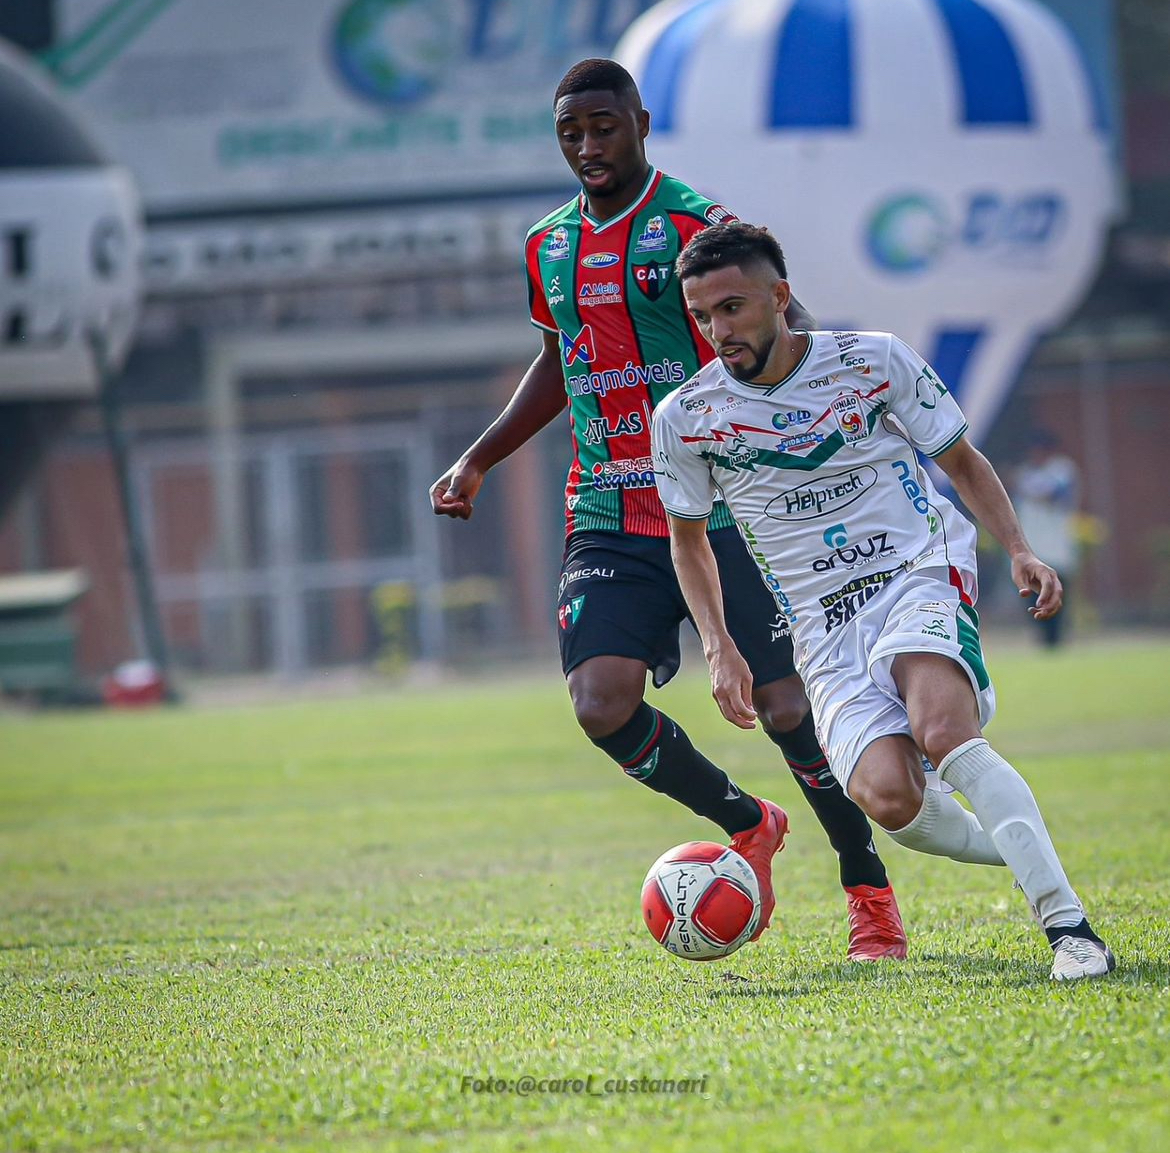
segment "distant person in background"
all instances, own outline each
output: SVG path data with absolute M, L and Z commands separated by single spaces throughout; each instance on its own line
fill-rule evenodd
M 1079 471 L 1075 462 L 1061 451 L 1058 439 L 1049 430 L 1037 429 L 1030 435 L 1026 459 L 1015 474 L 1013 499 L 1022 528 L 1038 556 L 1059 573 L 1063 584 L 1066 607 L 1079 560 L 1075 523 L 1079 500 Z M 1057 647 L 1064 637 L 1067 606 L 1066 611 L 1048 618 L 1034 617 L 1042 643 L 1047 647 Z

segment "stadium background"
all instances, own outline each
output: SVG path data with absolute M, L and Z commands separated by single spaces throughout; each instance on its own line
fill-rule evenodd
M 565 66 L 581 56 L 607 54 L 647 3 L 594 0 L 455 4 L 460 19 L 444 23 L 442 5 L 257 0 L 243 16 L 221 0 L 155 3 L 41 0 L 0 11 L 0 34 L 41 60 L 110 155 L 136 174 L 146 210 L 145 295 L 138 334 L 118 387 L 132 444 L 132 475 L 168 645 L 178 667 L 195 672 L 271 671 L 292 679 L 324 668 L 373 662 L 484 662 L 553 654 L 551 588 L 559 557 L 566 430 L 559 421 L 493 475 L 469 524 L 450 526 L 430 516 L 425 489 L 504 402 L 535 349 L 519 267 L 519 242 L 527 225 L 574 191 L 549 132 L 548 95 Z M 1046 5 L 1069 24 L 1112 107 L 1121 212 L 1095 285 L 1073 318 L 1038 344 L 984 445 L 997 465 L 1011 466 L 1033 427 L 1053 429 L 1082 468 L 1088 543 L 1082 614 L 1108 624 L 1170 624 L 1170 517 L 1157 468 L 1170 427 L 1170 90 L 1158 46 L 1170 42 L 1165 7 L 1157 3 L 1051 0 Z M 97 403 L 83 397 L 0 515 L 0 573 L 84 569 L 90 587 L 76 607 L 79 671 L 92 677 L 143 650 L 114 478 Z M 368 51 L 366 16 L 399 7 L 414 66 L 394 68 Z M 1019 620 L 993 586 L 983 608 L 1001 621 Z

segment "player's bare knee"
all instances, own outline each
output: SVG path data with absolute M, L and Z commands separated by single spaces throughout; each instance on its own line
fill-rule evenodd
M 916 743 L 934 765 L 938 765 L 953 750 L 973 738 L 980 736 L 980 731 L 974 722 L 965 718 L 959 718 L 944 716 L 933 716 L 920 720 L 916 726 L 915 739 Z
M 799 678 L 794 676 L 766 684 L 753 692 L 753 704 L 764 728 L 768 731 L 782 734 L 791 732 L 800 726 L 810 709 L 810 705 Z
M 851 780 L 848 791 L 851 798 L 873 821 L 886 830 L 895 830 L 904 828 L 914 820 L 922 806 L 922 791 L 908 779 L 894 780 L 887 776 L 871 775 Z
M 625 691 L 598 685 L 571 686 L 570 693 L 576 720 L 586 735 L 592 739 L 604 738 L 615 732 L 630 719 L 640 702 L 640 697 Z

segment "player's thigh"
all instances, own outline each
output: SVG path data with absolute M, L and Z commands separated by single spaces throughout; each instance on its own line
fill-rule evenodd
M 817 734 L 833 775 L 848 793 L 851 786 L 851 779 L 863 755 L 876 741 L 893 736 L 909 737 L 911 732 L 909 719 L 903 702 L 880 688 L 870 677 L 863 645 L 858 644 L 856 652 L 850 645 L 809 669 L 805 685 L 815 721 Z
M 849 780 L 848 794 L 865 812 L 886 829 L 902 829 L 913 820 L 921 807 L 925 779 L 920 754 L 914 741 L 908 736 L 895 734 L 877 737 L 862 750 Z
M 685 613 L 669 556 L 669 542 L 652 538 L 623 538 L 617 534 L 593 533 L 570 539 L 558 585 L 557 630 L 563 672 L 567 675 L 587 661 L 602 657 L 621 657 L 641 662 L 652 670 L 672 663 L 671 676 L 678 666 L 678 627 Z
M 954 748 L 981 735 L 978 699 L 964 669 L 949 655 L 925 652 L 905 652 L 893 660 L 892 675 L 906 705 L 913 735 L 918 745 L 934 764 L 939 764 Z
M 995 712 L 995 695 L 982 653 L 978 615 L 946 577 L 945 569 L 909 573 L 889 590 L 892 602 L 887 606 L 881 632 L 869 649 L 869 666 L 873 680 L 883 690 L 904 700 L 916 735 L 923 737 L 922 727 L 947 720 L 952 728 L 974 721 L 979 728 L 987 724 Z M 932 656 L 950 662 L 946 664 L 908 659 L 917 655 Z M 942 671 L 932 679 L 931 668 Z
M 776 695 L 783 694 L 785 701 L 795 704 L 797 694 L 803 700 L 794 660 L 793 647 L 787 623 L 737 530 L 729 528 L 713 531 L 709 537 L 718 568 L 723 595 L 724 616 L 729 633 L 748 665 L 756 688 L 777 683 Z

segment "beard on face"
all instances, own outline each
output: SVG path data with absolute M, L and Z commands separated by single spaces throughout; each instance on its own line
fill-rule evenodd
M 724 360 L 724 366 L 735 379 L 747 383 L 752 382 L 763 372 L 775 342 L 776 337 L 772 336 L 761 350 L 744 341 L 741 346 L 752 354 L 753 358 L 750 362 L 744 362 L 736 366 L 728 365 Z

